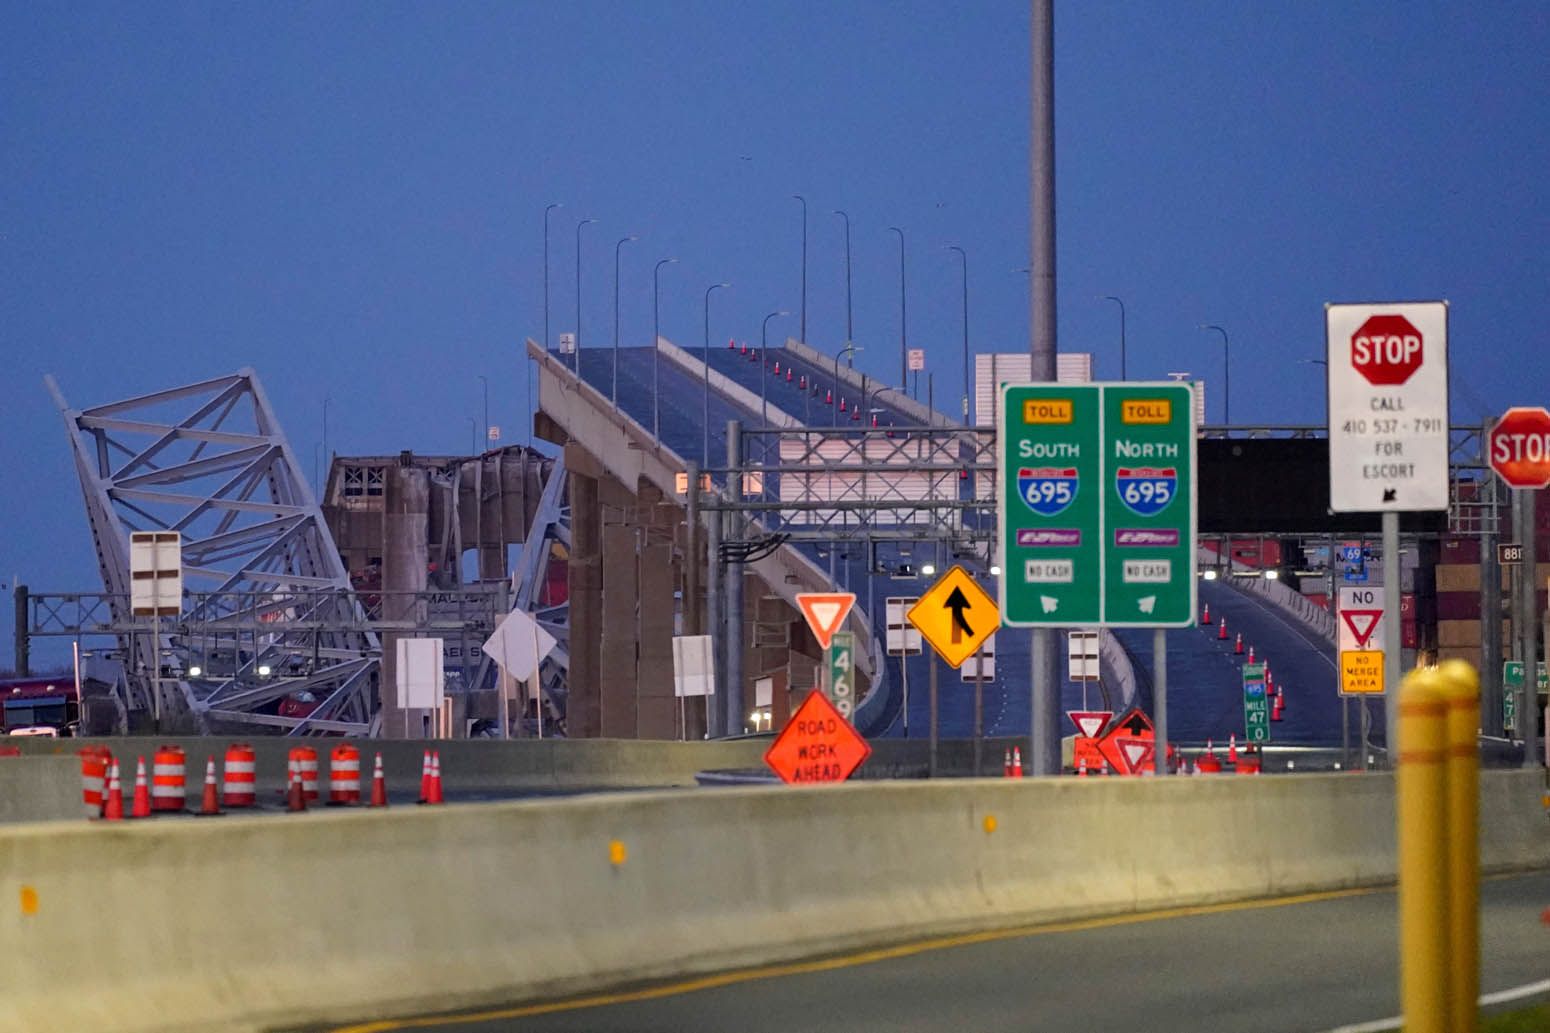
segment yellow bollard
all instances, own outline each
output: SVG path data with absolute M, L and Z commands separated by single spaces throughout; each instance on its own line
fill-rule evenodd
M 1458 1033 L 1475 1033 L 1478 1023 L 1479 971 L 1479 860 L 1478 851 L 1479 765 L 1478 742 L 1479 710 L 1479 678 L 1475 669 L 1464 660 L 1452 659 L 1439 666 L 1447 706 L 1446 727 L 1447 814 L 1450 964 L 1453 1019 L 1450 1028 Z
M 1400 991 L 1405 1033 L 1449 1033 L 1451 1016 L 1448 938 L 1448 846 L 1445 835 L 1446 809 L 1446 702 L 1443 676 L 1434 669 L 1419 669 L 1407 675 L 1399 691 L 1400 750 L 1397 767 L 1397 790 L 1400 959 Z

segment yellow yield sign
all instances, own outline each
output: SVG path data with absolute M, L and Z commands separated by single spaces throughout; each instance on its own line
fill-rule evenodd
M 915 604 L 907 613 L 908 620 L 947 663 L 957 669 L 979 649 L 1000 626 L 1000 614 L 997 604 L 962 566 L 954 565 Z
M 1345 695 L 1384 694 L 1384 653 L 1379 650 L 1341 650 L 1340 655 L 1340 669 L 1341 677 L 1340 694 Z

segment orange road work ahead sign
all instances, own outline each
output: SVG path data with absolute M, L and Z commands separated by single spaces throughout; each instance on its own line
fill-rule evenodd
M 1000 627 L 1001 619 L 998 605 L 962 566 L 954 565 L 908 611 L 907 618 L 945 661 L 955 669 L 976 653 L 988 638 Z
M 831 643 L 834 633 L 841 628 L 856 599 L 854 593 L 797 593 L 796 600 L 820 647 L 827 650 Z
M 765 754 L 765 763 L 787 783 L 816 783 L 845 781 L 866 759 L 872 751 L 867 742 L 849 723 L 822 692 L 814 690 L 808 696 Z

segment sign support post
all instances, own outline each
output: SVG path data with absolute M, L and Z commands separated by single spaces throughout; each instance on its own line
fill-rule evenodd
M 1153 726 L 1158 745 L 1154 763 L 1155 774 L 1159 776 L 1170 774 L 1167 762 L 1168 738 L 1167 713 L 1167 685 L 1166 628 L 1158 627 L 1153 629 L 1153 656 L 1154 666 L 1153 681 L 1154 705 Z
M 1394 511 L 1383 511 L 1381 521 L 1383 557 L 1382 562 L 1384 581 L 1384 616 L 1383 647 L 1386 655 L 1384 669 L 1385 715 L 1386 719 L 1385 732 L 1390 747 L 1389 754 L 1390 768 L 1396 767 L 1398 755 L 1393 749 L 1399 724 L 1399 689 L 1401 661 L 1400 579 L 1399 530 L 1399 514 Z
M 1537 746 L 1537 693 L 1537 627 L 1535 574 L 1537 553 L 1534 524 L 1535 504 L 1533 491 L 1528 489 L 1513 489 L 1518 511 L 1515 515 L 1519 543 L 1523 546 L 1524 558 L 1515 576 L 1515 585 L 1520 602 L 1518 612 L 1518 633 L 1525 674 L 1518 709 L 1524 746 L 1523 768 L 1537 768 L 1542 763 Z
M 973 772 L 975 777 L 981 777 L 982 771 L 983 737 L 984 733 L 983 720 L 983 673 L 981 651 L 977 650 L 971 660 L 974 665 L 974 743 Z
M 934 651 L 928 651 L 926 655 L 929 673 L 929 735 L 928 758 L 928 777 L 935 778 L 938 773 L 938 748 L 939 726 L 938 703 L 938 660 Z

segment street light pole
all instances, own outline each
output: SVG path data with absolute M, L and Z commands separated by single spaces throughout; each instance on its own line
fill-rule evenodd
M 544 325 L 542 347 L 546 353 L 550 344 L 549 279 L 549 216 L 552 211 L 564 205 L 557 202 L 548 204 L 544 209 L 543 228 L 543 321 Z M 526 384 L 527 402 L 527 444 L 531 447 L 533 416 L 533 370 L 530 364 L 527 370 Z
M 831 401 L 831 411 L 834 426 L 839 427 L 838 410 L 840 399 L 839 362 L 841 355 L 846 355 L 848 365 L 853 366 L 853 356 L 856 349 L 854 342 L 848 341 L 836 352 L 834 364 L 834 389 Z
M 582 338 L 581 320 L 582 315 L 581 274 L 581 231 L 584 226 L 595 222 L 597 220 L 588 218 L 578 223 L 576 231 L 576 315 L 574 371 L 579 379 L 579 367 Z
M 638 239 L 634 234 L 620 239 L 616 244 L 614 296 L 614 328 L 612 382 L 612 403 L 617 409 L 618 399 L 618 383 L 620 336 L 620 252 L 623 244 Z
M 543 296 L 544 336 L 543 346 L 546 351 L 550 343 L 549 302 L 549 216 L 553 210 L 563 207 L 563 203 L 549 203 L 544 210 L 543 255 Z
M 1123 300 L 1116 296 L 1104 296 L 1100 299 L 1114 301 L 1118 305 L 1120 315 L 1121 381 L 1126 380 L 1126 315 Z
M 799 332 L 800 338 L 805 345 L 807 338 L 806 332 L 807 298 L 807 204 L 805 196 L 793 193 L 792 197 L 800 202 L 802 207 L 802 230 L 800 306 L 800 325 Z
M 907 317 L 906 294 L 905 238 L 902 229 L 895 227 L 888 228 L 899 236 L 900 304 L 901 317 L 900 330 L 901 352 L 901 386 L 907 386 Z
M 946 249 L 958 253 L 962 267 L 962 316 L 964 393 L 962 399 L 962 413 L 964 425 L 969 426 L 969 406 L 971 387 L 971 379 L 968 328 L 967 256 L 963 248 L 956 245 L 948 245 Z
M 478 375 L 482 386 L 483 408 L 483 417 L 484 423 L 483 428 L 485 441 L 488 442 L 489 438 L 489 430 L 488 381 L 486 375 Z
M 652 341 L 653 355 L 652 391 L 653 407 L 653 439 L 660 441 L 660 392 L 659 375 L 660 369 L 659 286 L 659 274 L 663 265 L 678 262 L 675 256 L 659 260 L 655 265 L 653 272 L 653 337 Z
M 847 319 L 846 342 L 853 341 L 853 324 L 852 293 L 850 220 L 847 212 L 835 209 L 832 213 L 841 216 L 844 222 L 845 262 L 846 290 L 846 315 Z
M 704 348 L 703 361 L 704 381 L 702 435 L 702 467 L 708 467 L 709 444 L 710 406 L 709 407 L 710 391 L 709 369 L 710 363 L 709 307 L 712 292 L 717 289 L 731 287 L 729 283 L 722 282 L 710 285 L 705 292 L 704 307 Z
M 1224 350 L 1224 380 L 1223 387 L 1224 409 L 1224 427 L 1230 426 L 1230 354 L 1228 336 L 1227 332 L 1221 326 L 1213 324 L 1203 324 L 1198 327 L 1203 330 L 1213 330 L 1221 334 Z
M 788 316 L 789 312 L 782 310 L 768 313 L 764 318 L 761 329 L 761 349 L 760 353 L 761 373 L 761 426 L 768 427 L 766 382 L 768 369 L 767 352 L 767 333 L 768 323 L 772 318 Z

